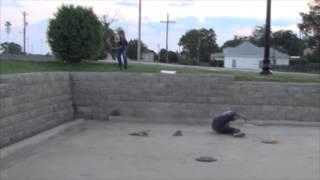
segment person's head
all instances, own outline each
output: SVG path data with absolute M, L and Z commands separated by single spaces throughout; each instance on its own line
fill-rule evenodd
M 123 29 L 121 28 L 117 28 L 116 31 L 117 35 L 118 33 L 120 37 L 125 38 L 125 33 Z

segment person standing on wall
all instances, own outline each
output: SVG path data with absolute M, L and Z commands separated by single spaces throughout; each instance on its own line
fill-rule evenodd
M 122 70 L 122 68 L 127 69 L 128 64 L 127 61 L 127 57 L 128 43 L 126 39 L 124 31 L 121 29 L 117 29 L 117 32 L 115 37 L 115 41 L 116 41 L 118 46 L 117 51 L 117 56 L 119 68 Z M 122 57 L 123 59 L 123 64 L 122 61 Z

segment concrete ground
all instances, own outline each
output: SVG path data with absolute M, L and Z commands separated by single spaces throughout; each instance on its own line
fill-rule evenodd
M 281 180 L 320 180 L 320 127 L 293 127 L 283 126 L 279 127 L 271 126 L 236 125 L 243 131 L 247 133 L 247 137 L 240 139 L 216 134 L 210 131 L 210 126 L 198 125 L 129 123 L 121 123 L 97 121 L 84 121 L 84 122 L 71 127 L 64 132 L 56 135 L 45 141 L 31 147 L 26 147 L 12 154 L 1 160 L 0 180 L 85 180 L 132 179 L 136 180 L 153 179 L 204 179 L 235 180 Z M 208 163 L 197 162 L 193 159 L 200 156 L 212 156 L 218 159 L 218 162 Z M 131 136 L 127 134 L 139 130 L 150 130 L 150 137 L 142 137 Z M 278 140 L 280 144 L 264 144 L 260 142 L 266 139 Z M 179 137 L 171 136 L 177 130 L 182 130 L 184 135 Z

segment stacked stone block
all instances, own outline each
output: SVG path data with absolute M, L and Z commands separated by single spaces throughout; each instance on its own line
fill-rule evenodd
M 230 75 L 183 75 L 179 74 L 173 75 L 154 73 L 104 73 L 74 72 L 70 73 L 59 72 L 55 73 L 37 73 L 0 76 L 0 148 L 51 128 L 75 118 L 110 120 L 131 121 L 182 123 L 208 123 L 212 117 L 226 110 L 233 110 L 241 112 L 254 120 L 283 120 L 306 121 L 320 121 L 320 83 L 314 83 L 237 82 Z
M 72 104 L 72 97 L 69 73 L 33 73 L 31 74 L 5 75 L 0 75 L 0 147 L 8 145 L 41 132 L 73 119 L 74 114 Z
M 91 119 L 108 119 L 117 116 L 116 120 L 127 119 L 143 120 L 150 122 L 189 122 L 193 123 L 206 122 L 213 116 L 227 110 L 233 110 L 241 112 L 247 115 L 250 119 L 259 120 L 284 120 L 307 121 L 319 121 L 320 113 L 319 109 L 320 105 L 320 85 L 309 83 L 281 83 L 259 82 L 234 82 L 232 76 L 222 75 L 176 75 L 154 74 L 116 73 L 71 73 L 74 92 L 74 96 L 75 104 L 77 108 L 78 116 Z

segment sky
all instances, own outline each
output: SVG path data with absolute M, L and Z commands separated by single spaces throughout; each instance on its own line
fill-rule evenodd
M 216 32 L 218 45 L 223 45 L 224 41 L 231 40 L 236 35 L 250 35 L 254 27 L 264 25 L 266 13 L 266 0 L 142 0 L 142 33 L 141 38 L 148 48 L 158 52 L 160 48 L 165 48 L 166 40 L 166 23 L 159 23 L 166 20 L 167 14 L 174 23 L 169 24 L 169 50 L 175 51 L 179 51 L 178 43 L 181 36 L 191 29 L 211 28 Z M 26 48 L 28 53 L 43 54 L 51 52 L 46 40 L 46 33 L 49 20 L 53 18 L 59 6 L 63 4 L 71 4 L 92 7 L 97 16 L 102 19 L 102 15 L 107 15 L 109 21 L 112 21 L 111 28 L 121 27 L 125 30 L 128 41 L 129 40 L 138 38 L 138 22 L 139 0 L 0 0 L 0 42 L 14 42 L 22 45 L 23 39 L 22 31 L 23 27 L 22 12 L 27 12 L 27 39 Z M 300 12 L 309 12 L 308 0 L 272 0 L 272 18 L 271 27 L 273 31 L 282 30 L 291 30 L 299 35 L 297 24 L 301 22 Z M 10 21 L 12 25 L 10 33 L 6 33 L 4 25 L 6 21 Z

